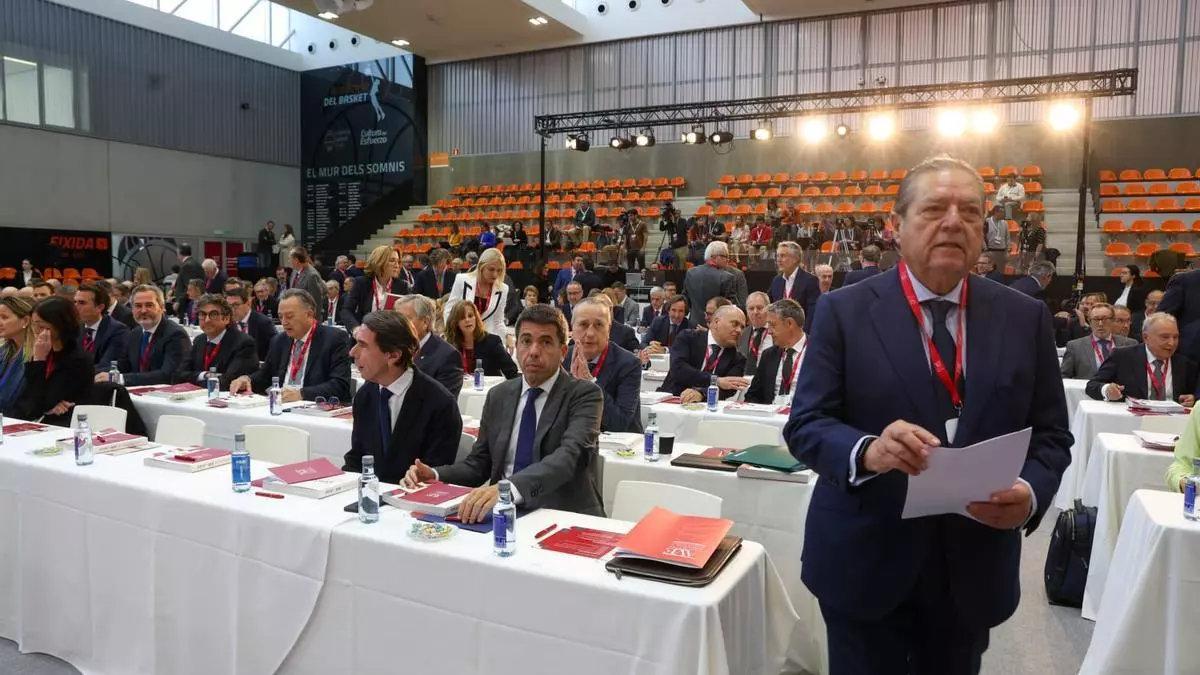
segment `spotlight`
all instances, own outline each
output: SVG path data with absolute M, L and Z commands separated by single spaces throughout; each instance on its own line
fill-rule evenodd
M 940 112 L 937 119 L 937 130 L 942 136 L 951 137 L 958 137 L 963 135 L 967 128 L 967 117 L 961 110 L 955 109 L 947 109 Z
M 694 126 L 691 131 L 685 132 L 681 135 L 681 142 L 685 144 L 691 144 L 693 145 L 706 143 L 707 139 L 704 130 L 702 126 Z
M 751 139 L 759 141 L 769 141 L 774 136 L 771 128 L 765 125 L 754 129 L 751 131 Z
M 1051 105 L 1048 118 L 1051 128 L 1057 131 L 1064 131 L 1073 127 L 1079 122 L 1080 114 L 1079 108 L 1075 103 L 1063 101 L 1064 102 L 1057 102 Z
M 730 143 L 733 139 L 733 134 L 728 131 L 717 131 L 709 136 L 709 141 L 715 145 Z
M 635 138 L 635 144 L 639 147 L 651 147 L 656 144 L 656 140 L 652 130 L 647 128 L 642 130 Z
M 402 39 L 396 39 L 391 41 L 392 44 L 396 46 L 401 48 L 409 46 L 409 41 Z
M 889 113 L 881 113 L 883 112 L 870 115 L 867 120 L 867 132 L 870 139 L 874 141 L 884 141 L 891 137 L 895 130 L 895 118 Z
M 566 140 L 565 144 L 567 149 L 576 151 L 585 152 L 590 149 L 590 142 L 585 133 L 578 135 L 569 135 Z
M 627 138 L 618 135 L 613 137 L 610 141 L 610 146 L 614 149 L 623 150 L 632 147 L 633 143 Z
M 843 139 L 847 137 L 850 132 L 849 127 L 843 123 L 839 123 L 835 128 L 835 132 L 838 137 Z
M 995 112 L 989 109 L 978 109 L 973 112 L 971 116 L 971 125 L 974 132 L 980 134 L 990 134 L 996 129 L 999 123 L 998 117 Z
M 817 143 L 824 139 L 828 131 L 824 121 L 817 118 L 812 118 L 804 121 L 801 131 L 803 139 L 809 143 Z M 839 128 L 848 132 L 844 125 L 839 125 Z M 840 130 L 839 132 L 840 137 L 844 135 Z
M 339 19 L 339 15 L 332 12 L 326 11 L 320 13 L 317 15 L 319 18 L 331 21 Z

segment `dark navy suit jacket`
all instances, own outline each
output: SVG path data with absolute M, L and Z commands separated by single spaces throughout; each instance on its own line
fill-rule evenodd
M 104 372 L 108 370 L 112 361 L 119 361 L 126 352 L 130 331 L 125 325 L 116 320 L 112 316 L 105 314 L 102 318 L 94 339 L 92 354 L 96 372 Z M 86 331 L 86 326 L 81 330 Z
M 819 296 L 821 295 L 817 278 L 803 269 L 797 269 L 790 297 L 802 306 L 805 312 L 805 331 L 807 332 L 811 329 L 815 307 Z M 783 298 L 786 287 L 784 276 L 776 275 L 771 284 L 768 295 L 772 303 Z
M 708 332 L 699 328 L 681 332 L 674 342 L 670 350 L 670 363 L 668 373 L 659 391 L 679 395 L 684 389 L 695 388 L 703 392 L 708 388 L 712 374 L 719 377 L 732 376 L 742 376 L 745 370 L 746 357 L 737 350 L 736 345 L 725 348 L 720 354 L 713 373 L 703 372 L 702 368 L 708 351 L 707 346 Z M 719 394 L 722 399 L 733 395 L 735 391 L 722 389 Z
M 119 360 L 120 371 L 123 376 L 123 383 L 127 386 L 169 384 L 184 362 L 190 343 L 187 333 L 183 327 L 171 321 L 164 316 L 150 340 L 148 366 L 143 372 L 140 364 L 141 342 L 144 330 L 140 325 L 130 333 L 124 355 Z
M 865 266 L 861 269 L 853 270 L 847 272 L 843 280 L 843 287 L 848 286 L 876 275 L 881 272 L 880 268 L 875 264 L 870 266 Z
M 671 329 L 670 316 L 665 314 L 654 319 L 645 333 L 642 337 L 641 344 L 643 348 L 648 346 L 651 341 L 656 341 L 665 347 L 669 346 L 668 343 L 668 336 Z M 676 333 L 676 337 L 685 330 L 692 328 L 691 324 L 685 316 Z
M 1165 293 L 1157 310 L 1171 314 L 1177 319 L 1180 332 L 1179 350 L 1193 360 L 1200 362 L 1200 269 L 1174 274 L 1168 282 Z M 1140 339 L 1140 330 L 1137 337 Z
M 301 391 L 301 398 L 311 401 L 320 396 L 327 398 L 336 397 L 343 402 L 350 399 L 351 385 L 349 351 L 352 345 L 346 332 L 333 327 L 318 325 L 313 336 L 306 362 Z M 279 377 L 281 386 L 285 384 L 294 340 L 285 333 L 278 333 L 271 342 L 267 357 L 251 378 L 253 392 L 264 394 L 270 386 L 272 377 Z
M 257 357 L 259 361 L 265 360 L 270 347 L 271 341 L 277 333 L 274 323 L 264 315 L 255 310 L 251 309 L 246 318 L 247 326 L 247 334 L 255 341 Z M 235 322 L 234 327 L 241 328 Z
M 1013 281 L 1009 287 L 1032 297 L 1039 298 L 1043 296 L 1043 290 L 1037 281 L 1031 276 L 1024 276 Z
M 849 481 L 851 454 L 863 436 L 880 434 L 887 425 L 901 419 L 921 426 L 946 442 L 944 421 L 937 413 L 935 385 L 921 341 L 921 333 L 901 290 L 896 268 L 822 298 L 808 344 L 785 434 L 790 451 L 819 474 L 807 516 L 802 579 L 823 605 L 858 620 L 877 620 L 907 600 L 930 556 L 945 556 L 953 616 L 977 628 L 996 626 L 1014 612 L 1019 598 L 1020 531 L 1000 531 L 956 514 L 901 520 L 909 478 L 899 471 L 888 472 L 853 487 Z M 953 446 L 962 447 L 1032 426 L 1032 439 L 1020 475 L 1031 487 L 1038 507 L 1026 525 L 1027 532 L 1036 528 L 1050 504 L 1071 458 L 1066 406 L 1048 309 L 1044 304 L 971 274 L 966 322 L 965 399 Z
M 652 305 L 648 305 L 643 308 L 641 318 L 639 325 L 647 327 L 652 323 L 654 319 L 661 315 L 665 315 L 667 312 L 667 308 L 665 304 L 656 312 Z
M 415 360 L 416 367 L 443 385 L 456 398 L 462 390 L 464 374 L 462 368 L 460 353 L 451 345 L 436 335 L 431 334 L 423 347 L 420 348 Z
M 601 431 L 642 433 L 643 429 L 640 417 L 641 362 L 636 356 L 610 341 L 607 355 L 605 361 L 595 382 L 603 392 L 604 402 L 601 420 Z M 571 346 L 563 365 L 569 369 L 574 355 L 574 345 Z

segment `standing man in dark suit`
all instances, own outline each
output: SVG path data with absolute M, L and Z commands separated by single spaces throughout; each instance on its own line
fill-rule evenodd
M 454 463 L 462 429 L 462 421 L 455 398 L 433 379 L 412 365 L 419 343 L 408 321 L 396 312 L 384 311 L 368 313 L 354 333 L 354 345 L 350 353 L 366 383 L 355 395 L 353 405 L 353 426 L 350 448 L 346 454 L 344 471 L 362 472 L 362 456 L 374 456 L 376 476 L 383 482 L 398 483 L 417 459 L 436 466 Z
M 561 269 L 555 279 L 552 290 L 551 301 L 556 304 L 559 302 L 559 293 L 566 288 L 568 284 L 574 280 L 576 275 L 584 272 L 586 268 L 584 258 L 578 255 L 573 258 L 571 266 Z
M 466 523 L 484 521 L 498 499 L 498 480 L 507 479 L 511 482 L 515 504 L 526 509 L 551 508 L 593 515 L 603 514 L 596 469 L 603 394 L 595 383 L 578 380 L 561 368 L 566 353 L 567 326 L 560 312 L 544 304 L 525 308 L 516 324 L 517 354 L 523 376 L 505 381 L 489 390 L 484 404 L 478 438 L 470 454 L 458 463 L 431 468 L 418 459 L 404 479 L 409 486 L 433 480 L 478 487 L 463 500 L 458 515 Z
M 767 308 L 770 303 L 767 294 L 759 291 L 750 294 L 747 299 L 746 306 L 747 325 L 738 342 L 738 350 L 746 359 L 746 368 L 745 375 L 755 376 L 761 354 L 773 344 L 773 339 L 767 325 Z
M 349 339 L 344 330 L 321 325 L 317 321 L 318 309 L 312 296 L 302 289 L 290 289 L 281 293 L 279 306 L 280 320 L 284 331 L 273 338 L 266 359 L 253 375 L 239 377 L 230 382 L 229 391 L 234 395 L 246 391 L 264 394 L 271 385 L 272 377 L 278 377 L 282 390 L 281 401 L 287 403 L 302 400 L 312 401 L 319 397 L 329 398 L 336 397 L 342 401 L 350 400 L 351 384 L 350 380 Z
M 416 336 L 418 344 L 415 360 L 416 367 L 442 385 L 457 399 L 464 382 L 464 374 L 461 355 L 456 348 L 432 332 L 436 313 L 436 307 L 431 299 L 423 295 L 411 294 L 398 300 L 394 309 L 407 318 Z
M 413 292 L 419 293 L 435 301 L 450 292 L 453 287 L 456 272 L 448 267 L 451 255 L 445 249 L 437 248 L 429 253 L 429 264 L 416 275 L 416 285 Z
M 206 277 L 203 268 L 200 262 L 192 256 L 191 244 L 185 242 L 178 245 L 178 252 L 180 260 L 180 268 L 173 287 L 174 309 L 176 316 L 180 316 L 183 309 L 182 307 L 189 281 L 196 279 L 202 280 Z
M 1095 400 L 1122 401 L 1129 397 L 1156 400 L 1174 400 L 1187 407 L 1194 406 L 1197 381 L 1197 363 L 1179 351 L 1179 332 L 1176 319 L 1171 315 L 1160 312 L 1147 317 L 1143 327 L 1143 343 L 1117 348 L 1094 373 L 1086 386 L 1086 393 Z
M 213 258 L 206 258 L 202 263 L 202 268 L 204 271 L 204 293 L 208 294 L 219 295 L 223 293 L 226 278 L 226 274 L 220 270 L 218 263 Z
M 681 396 L 683 403 L 704 401 L 712 377 L 716 375 L 720 398 L 724 399 L 734 395 L 737 389 L 746 388 L 750 383 L 743 377 L 746 359 L 737 351 L 736 346 L 745 325 L 745 317 L 740 309 L 732 305 L 721 306 L 714 314 L 712 325 L 706 330 L 697 329 L 685 331 L 678 336 L 670 350 L 669 370 L 663 384 L 658 390 Z
M 273 251 L 276 244 L 276 238 L 274 232 L 275 222 L 269 219 L 263 229 L 259 231 L 257 239 L 257 247 L 256 252 L 258 260 L 258 267 L 262 273 L 268 273 L 277 266 L 277 254 Z
M 566 363 L 572 376 L 583 381 L 595 382 L 604 394 L 600 431 L 641 433 L 640 404 L 641 364 L 637 357 L 610 340 L 610 329 L 614 325 L 610 307 L 599 296 L 583 300 L 575 309 L 572 328 L 573 345 L 567 350 Z
M 705 325 L 703 310 L 709 299 L 718 296 L 729 298 L 734 297 L 735 291 L 733 275 L 724 269 L 729 257 L 727 243 L 719 241 L 714 241 L 709 243 L 705 250 L 705 264 L 693 267 L 686 272 L 683 283 L 683 294 L 687 299 L 691 309 L 689 319 L 694 325 Z
M 959 160 L 941 156 L 920 163 L 901 182 L 895 210 L 900 219 L 903 261 L 895 269 L 821 298 L 784 436 L 793 453 L 819 475 L 806 522 L 802 579 L 819 601 L 827 627 L 830 675 L 850 673 L 978 673 L 990 630 L 1013 614 L 1019 599 L 1020 531 L 1033 532 L 1050 505 L 1070 457 L 1071 437 L 1048 310 L 1045 305 L 968 274 L 983 246 L 984 188 L 975 168 Z M 1013 486 L 965 506 L 972 519 L 953 514 L 901 519 L 910 476 L 924 472 L 936 447 L 963 447 L 1028 427 L 1033 429 L 1026 460 Z
M 252 338 L 231 327 L 232 312 L 228 302 L 221 296 L 207 293 L 198 300 L 200 326 L 202 333 L 193 340 L 190 352 L 174 380 L 179 383 L 192 383 L 205 387 L 207 371 L 214 367 L 219 375 L 221 388 L 227 389 L 232 380 L 243 375 L 250 375 L 258 369 L 258 360 L 255 345 Z
M 881 255 L 881 252 L 878 246 L 871 244 L 864 247 L 860 253 L 862 266 L 860 269 L 848 271 L 843 280 L 842 288 L 880 273 L 879 263 Z
M 158 286 L 142 285 L 133 290 L 133 311 L 139 326 L 130 335 L 125 352 L 118 361 L 121 376 L 119 383 L 127 386 L 169 384 L 182 365 L 189 343 L 187 333 L 181 326 L 165 318 L 164 297 Z M 109 375 L 106 371 L 96 373 L 95 382 L 109 382 Z
M 313 265 L 313 261 L 306 249 L 298 246 L 292 249 L 289 255 L 292 270 L 288 283 L 288 288 L 302 289 L 308 292 L 310 297 L 316 301 L 324 296 L 324 287 L 322 278 Z M 282 293 L 279 300 L 282 301 Z
M 76 292 L 74 302 L 80 318 L 81 328 L 81 345 L 83 350 L 91 354 L 95 365 L 95 372 L 107 371 L 113 361 L 119 362 L 126 351 L 130 332 L 128 328 L 108 315 L 106 310 L 110 301 L 106 286 L 93 282 L 82 284 Z
M 265 360 L 271 341 L 276 334 L 275 326 L 272 321 L 255 310 L 250 303 L 250 291 L 244 282 L 235 287 L 228 287 L 225 292 L 225 300 L 230 305 L 233 326 L 243 333 L 251 337 L 255 344 L 257 361 Z
M 800 263 L 802 252 L 798 243 L 790 241 L 779 242 L 776 251 L 776 257 L 779 273 L 772 281 L 768 295 L 772 303 L 785 297 L 794 300 L 804 309 L 806 317 L 805 331 L 811 330 L 812 315 L 817 299 L 820 294 L 817 278 L 800 267 Z
M 1040 261 L 1031 265 L 1028 276 L 1021 277 L 1013 281 L 1009 286 L 1013 289 L 1035 298 L 1042 298 L 1045 289 L 1053 278 L 1055 271 L 1054 265 L 1046 261 Z
M 651 354 L 659 354 L 666 353 L 673 345 L 675 340 L 681 332 L 690 329 L 693 325 L 688 319 L 688 301 L 683 295 L 676 295 L 667 299 L 663 304 L 667 311 L 653 320 L 646 332 L 642 337 L 641 345 Z
M 329 323 L 331 318 L 333 324 L 340 324 L 340 319 L 341 311 L 344 299 L 337 281 L 331 279 L 325 282 L 325 295 L 322 299 L 322 310 L 321 314 L 323 322 Z
M 347 278 L 346 271 L 349 266 L 349 258 L 345 255 L 339 255 L 335 260 L 334 268 L 329 275 L 329 280 L 335 281 L 338 285 L 340 294 L 343 289 Z
M 1172 315 L 1177 319 L 1181 335 L 1180 350 L 1194 361 L 1200 361 L 1200 269 L 1175 273 L 1168 281 L 1165 293 L 1157 309 Z M 1147 307 L 1145 316 L 1150 316 L 1150 311 Z
M 766 310 L 766 322 L 773 341 L 772 346 L 764 350 L 761 356 L 758 369 L 745 395 L 745 401 L 753 403 L 790 405 L 807 346 L 807 338 L 803 331 L 804 319 L 803 309 L 793 300 L 783 299 L 770 305 Z
M 1142 339 L 1142 329 L 1146 317 L 1158 311 L 1165 294 L 1163 290 L 1153 290 L 1146 294 L 1144 311 L 1135 313 L 1132 318 L 1129 336 L 1139 341 Z

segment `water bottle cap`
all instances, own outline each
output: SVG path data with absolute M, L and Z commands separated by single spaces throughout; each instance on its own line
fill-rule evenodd
M 363 455 L 361 462 L 363 468 L 368 468 L 373 467 L 374 463 L 374 459 L 373 455 Z
M 89 419 L 87 413 L 79 413 L 76 419 L 80 422 L 85 422 Z
M 243 442 L 245 441 L 245 437 L 244 433 L 235 433 L 235 434 L 234 438 L 235 442 Z
M 280 381 L 280 377 L 272 377 L 272 386 L 278 386 Z
M 214 367 L 210 367 L 208 372 L 210 373 L 214 373 L 215 374 L 217 370 L 215 366 Z

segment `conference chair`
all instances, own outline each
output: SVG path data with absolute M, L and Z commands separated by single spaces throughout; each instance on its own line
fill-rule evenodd
M 461 462 L 468 456 L 476 440 L 476 437 L 462 431 L 456 457 L 456 462 Z
M 1146 432 L 1165 433 L 1176 435 L 1182 434 L 1188 424 L 1189 416 L 1183 415 L 1149 415 L 1141 417 L 1141 430 Z
M 76 426 L 79 414 L 87 414 L 89 426 L 94 433 L 106 429 L 114 429 L 122 432 L 126 431 L 127 412 L 123 409 L 117 407 L 104 405 L 77 405 L 72 409 L 71 428 Z
M 158 420 L 154 438 L 154 442 L 179 447 L 203 446 L 206 427 L 205 421 L 190 416 L 172 415 L 161 415 Z
M 479 420 L 482 416 L 483 405 L 486 397 L 482 396 L 470 396 L 463 407 L 461 412 L 463 416 L 472 417 Z
M 778 445 L 782 444 L 781 431 L 773 426 L 755 422 L 721 419 L 704 419 L 699 422 L 694 443 L 711 447 L 734 447 L 740 449 L 759 444 Z
M 309 434 L 305 431 L 279 425 L 244 425 L 242 431 L 245 435 L 245 444 L 251 458 L 277 464 L 288 464 L 309 460 Z
M 622 481 L 617 484 L 610 515 L 614 519 L 635 522 L 640 520 L 653 508 L 657 506 L 679 514 L 717 518 L 721 516 L 722 498 L 702 491 L 671 484 L 640 481 Z

